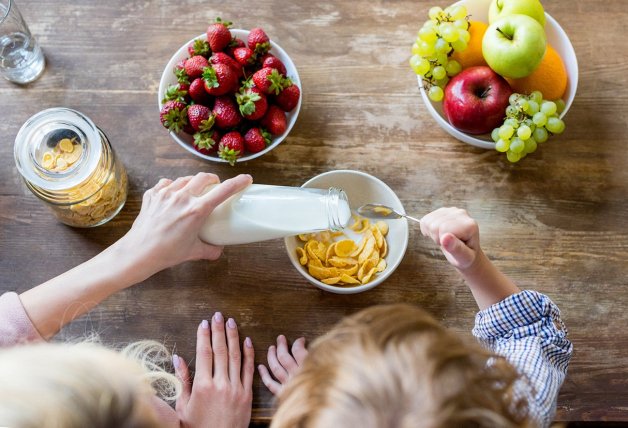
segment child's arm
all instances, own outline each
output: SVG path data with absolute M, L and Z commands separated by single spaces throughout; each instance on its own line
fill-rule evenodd
M 428 214 L 421 219 L 421 230 L 424 236 L 428 236 L 439 246 L 447 259 L 462 275 L 470 289 L 480 309 L 485 309 L 511 295 L 521 291 L 513 282 L 493 265 L 480 248 L 479 229 L 476 221 L 471 218 L 464 209 L 452 208 L 441 208 Z
M 154 187 L 144 194 L 141 210 L 131 229 L 125 236 L 101 253 L 75 268 L 21 294 L 20 299 L 29 318 L 43 338 L 50 338 L 66 324 L 85 313 L 112 294 L 144 280 L 159 271 L 189 260 L 207 259 L 214 260 L 220 256 L 222 248 L 203 243 L 197 236 L 206 218 L 216 206 L 251 183 L 251 176 L 241 175 L 226 181 L 200 197 L 206 187 L 219 181 L 216 175 L 204 173 L 195 175 L 174 180 L 163 179 Z

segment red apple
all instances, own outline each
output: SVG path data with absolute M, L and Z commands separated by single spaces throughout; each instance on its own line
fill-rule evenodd
M 501 125 L 505 116 L 505 110 L 509 103 L 509 97 L 513 92 L 507 81 L 487 66 L 469 67 L 451 79 L 445 89 L 443 103 L 443 110 L 449 122 L 456 128 L 461 131 L 472 134 L 482 134 L 490 132 L 495 128 Z

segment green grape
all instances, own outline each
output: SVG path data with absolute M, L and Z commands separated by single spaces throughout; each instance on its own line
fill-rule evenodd
M 523 140 L 527 140 L 532 134 L 532 130 L 526 125 L 522 125 L 518 128 L 517 132 L 517 136 Z
M 536 140 L 535 142 L 534 138 L 531 138 L 524 141 L 524 153 L 528 154 L 532 153 L 536 151 L 538 146 Z
M 521 153 L 519 152 L 514 152 L 511 150 L 510 149 L 507 153 L 507 158 L 511 163 L 515 163 L 519 161 L 521 158 Z
M 460 35 L 460 39 L 466 41 L 464 42 L 468 43 L 471 37 L 469 31 L 467 30 L 459 30 Z
M 439 31 L 444 40 L 450 43 L 454 42 L 459 39 L 459 34 L 458 29 L 456 29 L 453 25 L 449 23 L 450 24 L 443 24 L 439 27 Z
M 455 41 L 451 43 L 451 45 L 455 51 L 459 52 L 463 51 L 467 48 L 468 44 L 467 43 L 463 38 L 460 38 Z
M 511 140 L 510 147 L 510 151 L 512 151 L 516 153 L 520 153 L 524 150 L 525 146 L 525 145 L 524 141 L 520 138 L 516 137 Z
M 529 104 L 527 100 L 523 98 L 518 98 L 515 105 L 522 111 L 525 112 L 527 112 L 529 107 Z
M 548 134 L 545 128 L 541 127 L 539 127 L 534 130 L 533 134 L 533 138 L 535 139 L 537 143 L 542 143 L 546 142 L 548 138 Z
M 500 139 L 499 134 L 499 129 L 501 128 L 495 128 L 491 133 L 491 137 L 494 142 L 496 142 Z
M 462 69 L 461 64 L 454 60 L 450 60 L 452 61 L 449 61 L 445 68 L 448 76 L 454 76 L 458 74 L 461 70 Z
M 517 93 L 514 93 L 510 95 L 509 100 L 509 104 L 512 105 L 516 105 L 517 100 L 521 97 L 521 95 Z
M 540 105 L 542 103 L 543 99 L 542 93 L 539 91 L 534 91 L 530 94 L 529 99 L 535 102 Z
M 437 80 L 444 79 L 442 78 L 446 77 L 446 71 L 444 67 L 440 66 L 436 66 L 432 71 L 432 76 Z
M 519 124 L 519 120 L 513 118 L 509 118 L 504 121 L 504 125 L 509 125 L 515 129 L 518 128 Z
M 500 152 L 504 152 L 508 151 L 510 146 L 510 142 L 508 140 L 498 139 L 495 145 L 496 150 Z
M 419 55 L 419 46 L 417 42 L 414 42 L 411 49 L 411 54 L 414 55 Z
M 424 23 L 422 28 L 428 29 L 432 29 L 435 33 L 437 28 L 437 24 L 435 21 L 429 20 L 425 22 Z
M 508 125 L 502 125 L 499 129 L 498 134 L 501 139 L 508 140 L 513 136 L 514 132 L 514 130 L 512 126 Z
M 413 55 L 410 59 L 410 65 L 414 72 L 418 75 L 424 76 L 430 69 L 430 64 L 428 60 L 417 55 Z
M 532 116 L 538 112 L 539 112 L 539 104 L 532 100 L 529 100 L 528 103 L 528 108 L 526 112 L 528 115 Z
M 534 115 L 532 119 L 535 125 L 539 127 L 545 126 L 547 122 L 547 117 L 543 112 L 539 112 L 535 114 Z
M 560 119 L 556 117 L 552 117 L 548 118 L 547 123 L 545 127 L 547 130 L 553 134 L 559 134 L 563 132 L 565 128 L 565 123 Z
M 431 20 L 436 20 L 441 16 L 439 15 L 443 12 L 442 8 L 436 6 L 429 9 L 428 15 Z
M 435 48 L 433 43 L 427 42 L 422 40 L 418 45 L 419 56 L 420 55 L 424 57 L 428 57 L 434 54 L 435 52 Z
M 467 20 L 465 19 L 458 19 L 454 21 L 453 24 L 457 29 L 466 30 L 464 31 L 468 30 L 469 26 L 469 24 Z
M 463 20 L 467 15 L 467 11 L 466 7 L 462 6 L 453 6 L 450 11 L 450 15 L 453 20 Z
M 517 118 L 519 114 L 519 110 L 514 106 L 513 105 L 509 105 L 506 109 L 506 116 L 509 118 Z
M 442 88 L 446 88 L 445 87 L 449 81 L 449 79 L 446 75 L 444 78 L 436 80 L 437 85 Z
M 428 94 L 429 98 L 433 101 L 437 102 L 442 100 L 444 95 L 442 88 L 438 86 L 433 86 L 429 89 Z
M 438 38 L 434 45 L 436 52 L 441 53 L 446 53 L 450 50 L 450 46 L 449 43 L 442 38 Z
M 540 107 L 540 111 L 549 117 L 555 114 L 557 110 L 557 107 L 555 103 L 551 101 L 543 101 Z
M 433 27 L 424 27 L 420 29 L 418 33 L 418 37 L 422 40 L 429 43 L 433 43 L 435 42 L 437 38 L 437 34 Z
M 557 107 L 557 113 L 559 114 L 563 112 L 566 106 L 565 102 L 562 99 L 554 100 Z
M 446 53 L 438 53 L 436 56 L 436 62 L 440 65 L 444 67 L 447 65 L 448 61 L 448 57 Z

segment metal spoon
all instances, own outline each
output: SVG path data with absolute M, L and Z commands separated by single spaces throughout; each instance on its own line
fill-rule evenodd
M 402 214 L 387 206 L 382 204 L 365 204 L 357 209 L 357 213 L 362 216 L 373 219 L 395 219 L 404 218 L 420 223 L 422 222 L 418 219 L 413 217 L 405 214 Z

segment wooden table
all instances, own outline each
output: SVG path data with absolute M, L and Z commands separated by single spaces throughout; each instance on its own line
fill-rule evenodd
M 628 18 L 623 1 L 559 0 L 544 3 L 570 36 L 580 63 L 580 83 L 574 104 L 567 117 L 567 132 L 521 163 L 512 167 L 495 152 L 477 149 L 452 139 L 434 123 L 420 100 L 415 77 L 407 65 L 410 45 L 432 2 L 407 0 L 334 2 L 260 0 L 253 13 L 249 2 L 236 1 L 197 8 L 202 2 L 155 1 L 67 2 L 37 0 L 18 2 L 27 21 L 44 48 L 49 66 L 41 79 L 25 89 L 0 81 L 1 118 L 0 127 L 0 290 L 23 291 L 95 255 L 126 233 L 138 213 L 142 193 L 159 179 L 212 171 L 226 178 L 242 172 L 251 173 L 257 182 L 297 186 L 312 176 L 333 169 L 358 169 L 381 178 L 397 192 L 408 212 L 421 215 L 441 206 L 465 206 L 480 223 L 484 250 L 522 287 L 546 292 L 561 308 L 576 350 L 558 402 L 557 420 L 628 421 L 628 328 L 626 275 L 628 266 L 628 107 L 624 24 Z M 386 283 L 367 293 L 349 296 L 328 294 L 312 287 L 291 266 L 281 240 L 228 248 L 218 263 L 193 262 L 159 273 L 144 283 L 115 296 L 64 330 L 62 339 L 95 329 L 108 344 L 147 338 L 163 340 L 185 357 L 193 357 L 196 324 L 218 310 L 237 319 L 243 334 L 253 337 L 258 362 L 263 362 L 266 349 L 278 334 L 314 338 L 344 316 L 376 303 L 415 302 L 455 330 L 468 333 L 476 310 L 471 294 L 438 250 L 413 227 L 405 260 Z M 180 44 L 205 30 L 207 22 L 217 15 L 235 22 L 236 29 L 260 26 L 292 56 L 301 76 L 304 99 L 300 116 L 287 141 L 262 158 L 232 168 L 199 160 L 176 145 L 159 123 L 156 92 L 163 67 Z M 67 106 L 87 114 L 105 131 L 126 166 L 130 177 L 130 197 L 123 211 L 111 223 L 89 231 L 61 226 L 24 186 L 13 162 L 13 140 L 21 124 L 37 111 L 54 106 Z M 253 418 L 259 422 L 271 416 L 271 396 L 256 378 Z

